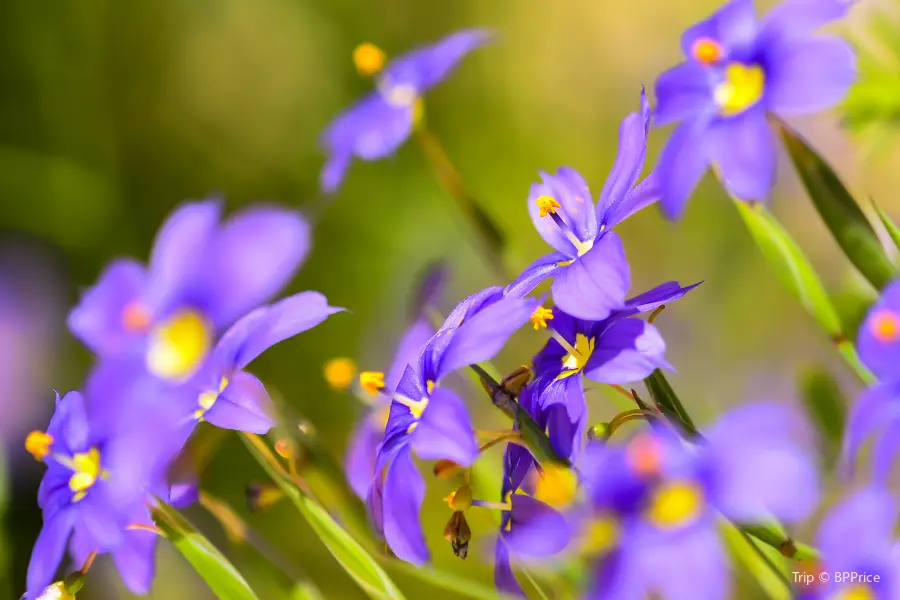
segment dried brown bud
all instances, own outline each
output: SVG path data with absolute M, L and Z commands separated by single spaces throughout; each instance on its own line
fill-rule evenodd
M 444 529 L 444 538 L 450 542 L 454 555 L 462 559 L 466 559 L 468 551 L 469 542 L 471 538 L 471 531 L 468 525 L 463 512 L 455 511 Z

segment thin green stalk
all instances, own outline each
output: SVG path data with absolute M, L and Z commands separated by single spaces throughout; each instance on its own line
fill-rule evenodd
M 796 597 L 794 589 L 792 585 L 782 571 L 762 550 L 757 544 L 755 540 L 742 529 L 738 529 L 739 535 L 745 540 L 748 545 L 760 559 L 771 571 L 776 577 L 785 587 L 792 598 Z

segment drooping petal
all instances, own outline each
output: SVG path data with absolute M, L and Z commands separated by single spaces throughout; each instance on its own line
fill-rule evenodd
M 39 592 L 52 583 L 61 561 L 73 526 L 73 516 L 70 511 L 60 511 L 45 521 L 33 548 L 27 574 L 27 588 L 30 595 Z
M 857 400 L 851 409 L 848 418 L 842 450 L 842 469 L 848 474 L 853 472 L 859 450 L 867 439 L 890 423 L 900 421 L 900 383 L 890 382 L 876 385 L 863 393 Z
M 147 291 L 147 301 L 152 313 L 163 312 L 171 308 L 170 304 L 181 299 L 182 295 L 195 286 L 201 269 L 205 269 L 210 244 L 218 228 L 221 214 L 221 202 L 217 200 L 187 203 L 176 209 L 167 219 L 159 231 L 155 239 L 149 262 L 149 279 Z
M 325 296 L 317 292 L 302 292 L 283 299 L 269 307 L 251 312 L 232 326 L 221 338 L 214 352 L 216 364 L 224 371 L 244 368 L 264 351 L 276 344 L 317 326 L 333 314 L 344 311 L 343 308 L 330 306 Z
M 390 392 L 396 389 L 408 365 L 412 363 L 422 351 L 429 340 L 434 334 L 434 330 L 428 322 L 427 318 L 422 317 L 417 319 L 405 332 L 399 343 L 392 363 L 385 377 L 385 389 Z
M 787 117 L 814 112 L 830 107 L 844 97 L 857 76 L 855 53 L 847 42 L 836 37 L 820 36 L 786 46 L 772 59 L 767 73 L 769 77 L 766 100 L 770 110 L 780 117 Z
M 819 497 L 819 481 L 815 463 L 805 441 L 809 434 L 804 428 L 802 420 L 789 406 L 770 403 L 756 403 L 745 405 L 731 411 L 721 418 L 707 436 L 709 443 L 705 453 L 713 469 L 713 502 L 718 510 L 728 517 L 739 522 L 757 522 L 772 514 L 785 522 L 795 522 L 808 516 L 815 507 Z
M 502 536 L 500 536 L 495 544 L 494 581 L 495 586 L 500 592 L 522 598 L 527 598 L 517 581 L 511 565 L 509 551 Z
M 881 296 L 871 309 L 859 329 L 857 341 L 857 345 L 861 360 L 881 380 L 892 380 L 898 378 L 897 366 L 900 362 L 900 282 L 893 282 L 884 289 Z
M 708 18 L 686 30 L 682 36 L 681 41 L 682 50 L 688 58 L 693 58 L 693 46 L 696 41 L 702 39 L 707 39 L 720 45 L 723 52 L 722 60 L 748 60 L 753 49 L 758 27 L 752 0 L 731 0 Z
M 894 542 L 893 532 L 897 516 L 897 504 L 886 491 L 876 487 L 868 487 L 854 493 L 842 501 L 827 514 L 820 527 L 816 542 L 829 568 L 838 571 L 846 570 L 853 571 L 864 565 L 884 563 L 889 555 Z
M 509 552 L 518 559 L 545 559 L 563 551 L 572 539 L 573 532 L 572 526 L 562 514 L 550 506 L 529 496 L 514 493 L 510 498 L 511 506 L 511 524 L 504 534 Z
M 718 166 L 720 178 L 731 194 L 742 200 L 765 200 L 770 192 L 774 182 L 776 164 L 774 138 L 764 112 L 758 107 L 736 117 L 716 121 L 710 129 L 709 150 L 709 160 Z
M 567 313 L 578 318 L 590 320 L 602 320 L 609 316 L 612 311 L 623 307 L 626 294 L 630 286 L 630 270 L 620 238 L 613 232 L 609 232 L 600 239 L 591 250 L 577 259 L 558 274 L 552 285 L 553 298 L 557 306 Z
M 683 123 L 675 129 L 662 151 L 656 170 L 662 192 L 661 207 L 666 217 L 672 220 L 680 219 L 689 198 L 709 165 L 708 134 L 707 120 L 697 118 Z
M 344 179 L 352 158 L 352 153 L 349 148 L 342 148 L 332 152 L 322 169 L 319 179 L 320 189 L 327 194 L 331 194 L 337 191 Z
M 784 0 L 772 8 L 761 20 L 757 42 L 760 47 L 767 47 L 775 45 L 786 45 L 793 41 L 805 38 L 828 23 L 842 18 L 854 3 L 848 0 Z
M 157 535 L 151 531 L 141 530 L 130 530 L 125 533 L 124 540 L 122 544 L 112 552 L 112 558 L 118 572 L 124 584 L 132 593 L 140 595 L 148 593 L 152 584 L 155 568 L 155 552 Z M 129 519 L 129 524 L 136 524 L 152 526 L 153 522 L 145 509 L 142 514 L 138 513 L 133 519 Z
M 411 134 L 413 122 L 413 107 L 406 105 L 392 105 L 385 101 L 381 94 L 374 92 L 340 115 L 329 125 L 322 137 L 322 145 L 334 154 L 343 153 L 351 153 L 364 160 L 376 160 L 394 153 Z
M 538 305 L 537 300 L 532 298 L 504 298 L 488 306 L 463 322 L 452 334 L 452 338 L 438 361 L 436 382 L 452 371 L 468 365 L 489 360 L 502 349 L 509 337 L 526 323 Z
M 275 206 L 255 206 L 235 213 L 214 236 L 210 249 L 210 263 L 204 272 L 206 279 L 203 286 L 207 312 L 218 327 L 226 327 L 270 298 L 288 283 L 300 266 L 310 247 L 310 225 L 298 212 Z
M 648 176 L 637 184 L 634 188 L 627 192 L 621 201 L 610 209 L 606 216 L 605 227 L 611 228 L 644 208 L 658 201 L 661 197 L 661 189 L 659 185 L 658 178 L 652 171 Z
M 95 353 L 102 356 L 126 353 L 135 349 L 145 333 L 151 315 L 135 312 L 130 315 L 127 311 L 150 310 L 140 306 L 140 299 L 145 292 L 147 277 L 144 267 L 135 260 L 115 260 L 104 271 L 95 285 L 88 290 L 68 316 L 68 327 L 73 334 Z
M 562 387 L 566 392 L 566 404 L 554 404 L 547 407 L 545 416 L 552 448 L 558 455 L 573 462 L 577 461 L 581 454 L 587 428 L 587 413 L 583 386 L 578 377 L 571 377 L 562 382 Z M 584 407 L 582 411 L 578 413 L 580 405 Z
M 378 448 L 384 437 L 384 430 L 372 419 L 371 415 L 367 415 L 356 427 L 351 435 L 344 461 L 344 469 L 348 482 L 353 490 L 361 499 L 365 499 L 375 475 L 375 467 Z
M 213 425 L 221 428 L 260 434 L 266 434 L 275 424 L 275 420 L 271 413 L 273 409 L 269 396 L 262 382 L 254 376 L 245 372 L 238 372 L 230 378 L 227 385 L 209 409 L 204 414 L 204 419 Z
M 715 112 L 714 94 L 715 83 L 713 71 L 693 61 L 689 61 L 671 68 L 659 76 L 655 83 L 655 94 L 657 102 L 653 116 L 653 127 L 659 127 L 678 121 L 691 120 Z
M 463 466 L 470 466 L 478 456 L 479 450 L 469 415 L 462 399 L 449 389 L 437 387 L 432 393 L 427 407 L 424 411 L 412 436 L 412 447 L 420 458 L 428 460 L 449 460 Z
M 398 57 L 388 64 L 383 74 L 383 86 L 410 86 L 420 94 L 438 84 L 450 74 L 467 54 L 490 41 L 492 37 L 491 31 L 483 29 L 467 29 L 455 33 L 433 44 L 419 48 Z
M 657 368 L 671 368 L 665 358 L 665 343 L 657 328 L 641 319 L 625 318 L 614 323 L 595 340 L 595 347 L 584 369 L 585 376 L 594 381 L 609 384 L 624 384 L 642 380 Z
M 652 311 L 675 300 L 679 299 L 703 282 L 699 282 L 683 288 L 678 282 L 671 281 L 660 285 L 642 294 L 626 300 L 626 308 L 621 314 L 638 314 Z
M 396 454 L 387 470 L 383 490 L 383 526 L 385 539 L 393 552 L 400 559 L 420 567 L 428 562 L 430 557 L 420 523 L 420 514 L 425 492 L 425 484 L 411 457 L 408 445 Z
M 618 150 L 616 159 L 602 190 L 597 205 L 598 219 L 610 227 L 614 224 L 609 217 L 609 213 L 616 211 L 637 182 L 643 169 L 650 123 L 650 106 L 643 88 L 640 97 L 640 111 L 632 113 L 625 117 L 620 124 Z
M 504 289 L 504 295 L 513 298 L 521 298 L 528 294 L 543 281 L 549 277 L 553 276 L 559 269 L 564 268 L 564 264 L 568 259 L 566 255 L 558 252 L 554 252 L 538 259 L 530 265 L 512 282 Z

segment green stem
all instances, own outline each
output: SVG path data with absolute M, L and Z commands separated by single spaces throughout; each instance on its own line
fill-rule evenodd
M 738 529 L 739 535 L 745 540 L 747 544 L 767 567 L 785 587 L 792 598 L 796 596 L 793 586 L 781 570 L 766 554 L 757 544 L 755 540 L 742 529 Z

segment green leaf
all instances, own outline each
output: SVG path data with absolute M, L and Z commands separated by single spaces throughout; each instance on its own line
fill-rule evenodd
M 729 522 L 722 520 L 720 526 L 725 543 L 734 557 L 744 565 L 757 582 L 768 597 L 774 600 L 789 600 L 792 596 L 791 591 L 783 558 L 772 547 L 760 545 Z
M 278 462 L 259 437 L 246 433 L 242 438 L 253 456 L 257 459 L 269 475 L 283 490 L 341 566 L 370 597 L 376 600 L 404 600 L 404 596 L 372 556 L 355 540 L 316 502 L 297 488 L 280 467 Z
M 877 206 L 873 200 L 872 204 L 895 246 L 900 250 L 900 229 L 890 216 Z
M 671 419 L 689 435 L 694 436 L 699 435 L 695 425 L 675 392 L 660 369 L 656 369 L 644 381 L 648 391 L 655 404 Z
M 821 367 L 816 367 L 805 373 L 801 380 L 801 392 L 806 409 L 814 423 L 822 434 L 821 438 L 827 443 L 826 459 L 833 464 L 839 451 L 844 429 L 846 401 L 839 384 L 833 375 Z
M 820 556 L 818 550 L 806 544 L 796 541 L 789 537 L 784 529 L 780 524 L 773 522 L 771 523 L 743 524 L 737 524 L 744 532 L 778 550 L 783 555 L 799 560 L 818 560 Z
M 191 565 L 204 580 L 217 597 L 226 600 L 259 600 L 248 584 L 233 565 L 225 557 L 177 511 L 161 501 L 157 501 L 157 505 L 153 508 L 155 519 L 157 524 L 172 544 Z
M 316 586 L 310 582 L 301 582 L 296 585 L 291 592 L 290 596 L 290 600 L 325 600 L 325 598 Z
M 501 594 L 494 588 L 475 581 L 463 579 L 457 574 L 444 572 L 430 568 L 421 568 L 402 561 L 391 561 L 388 566 L 390 570 L 410 576 L 435 587 L 453 592 L 458 598 L 470 598 L 474 600 L 512 600 L 512 596 Z
M 851 342 L 844 333 L 841 321 L 818 276 L 799 246 L 762 204 L 756 203 L 747 203 L 735 200 L 737 207 L 750 233 L 766 260 L 772 268 L 776 276 L 814 318 L 831 338 L 841 354 L 863 381 L 872 382 L 872 376 L 861 363 Z
M 793 162 L 816 209 L 847 257 L 873 286 L 880 290 L 898 275 L 898 270 L 888 258 L 873 228 L 856 202 L 830 166 L 795 133 L 783 123 L 778 122 L 777 125 Z

